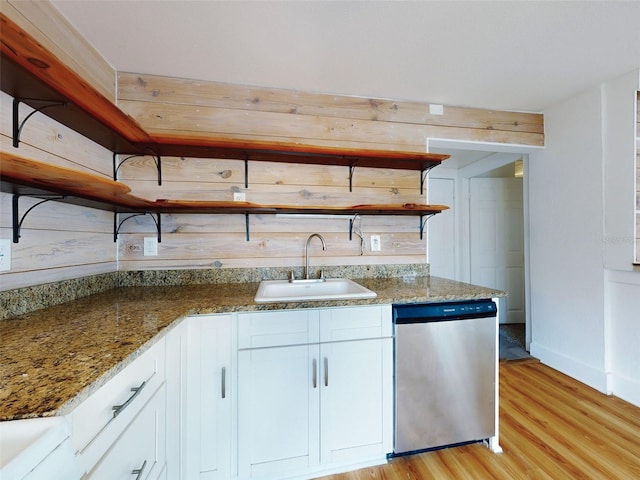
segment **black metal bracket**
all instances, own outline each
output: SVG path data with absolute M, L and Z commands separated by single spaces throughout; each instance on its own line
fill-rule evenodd
M 364 237 L 362 231 L 362 218 L 360 214 L 356 213 L 353 218 L 349 220 L 349 240 L 351 241 L 353 238 L 353 232 L 359 237 L 360 241 L 360 255 L 364 255 Z M 360 219 L 360 228 L 357 230 L 355 230 L 355 223 L 358 218 Z
M 246 240 L 247 242 L 250 241 L 250 230 L 249 213 L 245 213 L 245 222 L 246 236 Z
M 244 183 L 245 189 L 248 189 L 248 183 L 249 181 L 248 179 L 249 171 L 248 156 L 245 152 L 244 157 L 244 165 L 245 177 L 245 181 Z
M 139 216 L 150 215 L 156 225 L 157 231 L 157 235 L 158 243 L 161 243 L 161 214 L 157 212 L 157 219 L 152 212 L 147 212 L 135 213 L 128 216 L 122 220 L 118 224 L 118 217 L 119 213 L 115 211 L 114 216 L 114 242 L 116 242 L 121 227 L 123 223 L 131 218 L 137 217 Z
M 420 174 L 420 194 L 421 196 L 424 192 L 424 187 L 426 180 L 426 178 L 431 169 L 438 165 L 437 164 L 433 164 L 421 169 Z
M 349 191 L 352 192 L 353 185 L 353 177 L 356 165 L 354 164 L 353 164 L 349 166 Z
M 420 238 L 422 241 L 423 237 L 424 229 L 428 220 L 436 214 L 437 213 L 431 213 L 429 214 L 420 216 L 420 225 L 419 229 L 420 233 Z
M 66 105 L 66 102 L 47 100 L 13 98 L 13 147 L 18 148 L 19 146 L 21 133 L 24 126 L 28 119 L 35 114 L 47 108 L 57 106 L 62 106 Z M 19 117 L 19 103 L 26 101 L 45 103 L 43 106 L 36 109 L 30 113 L 20 122 Z
M 146 154 L 136 154 L 130 155 L 123 159 L 118 163 L 117 160 L 117 156 L 118 154 L 114 152 L 113 155 L 113 180 L 116 181 L 118 180 L 117 173 L 122 164 L 128 160 L 132 158 L 146 156 Z M 158 185 L 161 186 L 162 184 L 162 169 L 161 156 L 154 153 L 148 154 L 148 155 L 153 157 L 156 167 L 158 175 Z
M 54 200 L 62 200 L 66 198 L 66 196 L 51 194 L 52 195 L 42 194 L 19 194 L 13 194 L 12 203 L 12 219 L 13 243 L 19 243 L 20 231 L 23 223 L 26 217 L 33 209 L 42 204 Z M 27 196 L 41 199 L 41 201 L 33 205 L 20 217 L 19 212 L 19 198 L 22 196 Z
M 353 233 L 355 222 L 358 217 L 360 217 L 360 214 L 358 213 L 354 215 L 355 216 L 351 219 L 349 219 L 349 241 L 352 241 Z

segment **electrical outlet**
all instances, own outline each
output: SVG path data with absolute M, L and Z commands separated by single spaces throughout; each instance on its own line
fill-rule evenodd
M 0 271 L 9 271 L 11 268 L 11 239 L 0 239 Z
M 370 239 L 371 247 L 371 251 L 374 252 L 380 252 L 381 250 L 381 240 L 380 235 L 371 235 Z
M 246 194 L 243 192 L 234 192 L 233 195 L 233 200 L 237 202 L 245 202 L 246 200 Z
M 144 256 L 158 256 L 158 246 L 157 237 L 144 237 Z

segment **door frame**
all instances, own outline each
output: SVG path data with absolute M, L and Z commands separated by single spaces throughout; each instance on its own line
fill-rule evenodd
M 456 210 L 457 233 L 455 247 L 456 251 L 455 256 L 457 265 L 456 280 L 470 282 L 469 205 L 469 178 L 482 174 L 513 162 L 518 159 L 523 159 L 523 201 L 524 253 L 525 325 L 525 340 L 528 351 L 532 338 L 530 281 L 529 212 L 529 154 L 540 151 L 544 147 L 539 147 L 516 144 L 507 144 L 488 142 L 466 141 L 435 138 L 427 138 L 425 151 L 429 152 L 444 149 L 472 150 L 489 153 L 477 161 L 458 169 L 455 179 L 455 203 L 452 207 Z

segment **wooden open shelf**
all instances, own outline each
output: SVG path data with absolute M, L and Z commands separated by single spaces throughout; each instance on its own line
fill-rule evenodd
M 19 156 L 12 153 L 0 152 L 0 182 L 2 191 L 19 196 L 29 195 L 39 198 L 53 194 L 59 195 L 55 201 L 77 204 L 118 213 L 199 213 L 222 214 L 319 214 L 342 215 L 403 215 L 427 217 L 447 209 L 445 205 L 399 204 L 371 204 L 348 206 L 314 206 L 268 205 L 245 202 L 218 201 L 176 200 L 158 199 L 154 201 L 141 198 L 131 194 L 130 188 L 123 184 L 100 176 L 63 167 L 47 164 Z M 19 213 L 14 209 L 14 230 L 17 224 Z M 19 235 L 14 231 L 15 242 Z M 421 233 L 424 224 L 420 221 Z

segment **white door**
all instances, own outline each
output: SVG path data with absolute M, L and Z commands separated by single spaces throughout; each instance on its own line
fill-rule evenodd
M 390 431 L 388 427 L 391 409 L 391 402 L 387 392 L 391 391 L 391 382 L 392 338 L 329 343 L 321 345 L 321 391 L 321 462 L 325 464 L 352 461 L 364 458 L 381 458 L 392 449 Z
M 524 248 L 523 209 L 523 186 L 521 178 L 470 178 L 470 263 L 471 283 L 506 291 L 508 295 L 506 303 L 506 311 L 501 312 L 501 323 L 524 323 Z
M 291 346 L 243 350 L 238 352 L 238 404 L 239 478 L 276 477 L 290 472 L 303 471 L 319 463 L 319 393 L 320 385 L 318 356 L 319 350 L 318 345 Z
M 208 315 L 189 318 L 186 378 L 187 387 L 185 455 L 186 478 L 206 480 L 227 479 L 231 474 L 231 411 L 232 400 L 231 396 L 233 375 L 231 369 L 231 327 L 232 317 L 228 315 Z
M 428 189 L 429 203 L 445 205 L 451 207 L 428 220 L 428 259 L 431 275 L 452 279 L 456 279 L 455 261 L 456 255 L 455 216 L 454 210 L 455 200 L 455 183 L 454 179 L 429 178 Z

